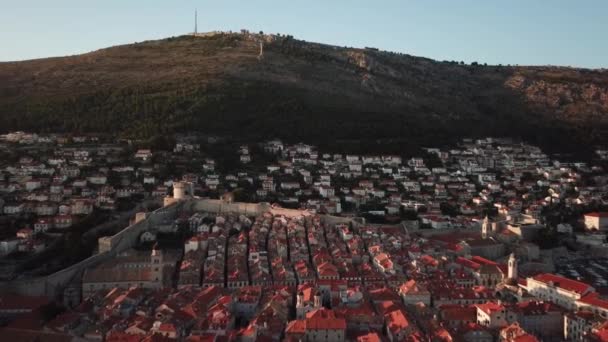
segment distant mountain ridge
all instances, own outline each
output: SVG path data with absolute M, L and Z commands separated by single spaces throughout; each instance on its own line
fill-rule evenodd
M 113 47 L 81 55 L 19 62 L 0 63 L 0 131 L 17 130 L 84 132 L 107 132 L 129 137 L 144 138 L 182 131 L 192 131 L 257 140 L 272 137 L 312 142 L 351 141 L 402 144 L 431 144 L 460 138 L 490 135 L 521 137 L 545 146 L 566 147 L 606 144 L 608 129 L 608 71 L 557 67 L 524 67 L 467 65 L 369 49 L 346 48 L 302 41 L 286 36 L 228 33 L 215 33 L 207 36 L 184 36 Z M 264 42 L 264 57 L 258 58 L 260 41 Z

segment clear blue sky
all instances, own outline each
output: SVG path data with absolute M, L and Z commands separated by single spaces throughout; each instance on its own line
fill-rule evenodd
M 548 64 L 599 68 L 608 66 L 608 0 L 426 0 L 422 1 L 394 0 L 282 0 L 270 1 L 240 0 L 197 0 L 22 0 L 18 1 L 0 0 L 0 61 L 17 60 L 82 53 L 114 45 L 178 35 L 193 31 L 193 8 L 199 8 L 199 31 L 248 29 L 255 31 L 289 34 L 304 40 L 359 47 L 369 46 L 442 60 L 452 60 L 493 64 L 544 65 Z

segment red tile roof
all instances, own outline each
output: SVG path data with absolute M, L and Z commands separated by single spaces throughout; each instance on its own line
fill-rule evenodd
M 584 216 L 595 217 L 608 218 L 608 212 L 592 212 L 584 215 Z
M 188 336 L 186 339 L 187 342 L 214 342 L 216 336 L 214 335 L 216 334 L 207 333 L 206 334 L 200 335 L 196 335 Z
M 545 284 L 553 283 L 554 286 L 562 288 L 562 289 L 580 294 L 584 294 L 594 289 L 591 286 L 582 282 L 577 281 L 563 277 L 548 273 L 543 273 L 532 278 L 535 280 L 541 282 Z
M 473 261 L 465 258 L 463 257 L 458 257 L 455 262 L 460 265 L 466 268 L 477 270 L 482 266 L 480 264 Z
M 535 336 L 528 334 L 524 334 L 513 339 L 512 341 L 515 342 L 539 342 L 537 338 Z
M 523 302 L 517 303 L 514 307 L 517 311 L 524 315 L 543 315 L 550 312 L 560 312 L 563 310 L 556 305 L 550 302 L 536 301 L 529 301 L 527 302 Z
M 592 292 L 580 298 L 579 301 L 580 302 L 588 305 L 606 309 L 608 310 L 608 300 L 601 297 L 599 293 L 593 292 Z
M 373 332 L 368 333 L 368 334 L 357 337 L 357 342 L 380 342 L 382 341 L 380 336 L 377 333 Z
M 297 320 L 291 321 L 287 324 L 286 331 L 287 334 L 304 334 L 306 330 L 306 320 L 302 319 L 303 320 Z
M 473 306 L 449 305 L 444 305 L 440 307 L 441 316 L 442 320 L 449 321 L 465 321 L 469 322 L 476 321 L 477 313 L 477 308 Z
M 336 318 L 336 317 L 333 311 L 328 309 L 323 308 L 312 311 L 306 314 L 306 329 L 321 330 L 346 330 L 346 321 L 340 318 Z
M 497 265 L 497 263 L 491 260 L 484 258 L 480 256 L 473 256 L 471 259 L 472 261 L 482 265 Z
M 398 333 L 400 330 L 410 328 L 410 323 L 403 310 L 395 310 L 386 314 L 385 315 L 385 319 L 387 323 L 387 328 L 394 333 Z
M 423 285 L 418 283 L 414 280 L 413 279 L 408 281 L 401 285 L 399 289 L 401 294 L 417 295 L 422 294 L 430 294 L 429 290 Z
M 132 334 L 124 333 L 125 332 L 111 331 L 106 338 L 106 342 L 138 342 L 141 340 L 141 336 Z
M 476 307 L 484 312 L 488 314 L 491 314 L 492 312 L 501 311 L 505 309 L 506 308 L 502 305 L 497 303 L 491 302 L 487 302 L 483 304 L 477 304 Z
M 594 331 L 593 334 L 596 340 L 600 342 L 608 342 L 608 327 L 606 323 L 604 323 L 601 327 L 596 330 L 598 331 Z

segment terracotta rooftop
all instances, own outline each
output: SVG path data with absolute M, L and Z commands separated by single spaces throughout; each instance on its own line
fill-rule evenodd
M 334 311 L 323 308 L 321 309 L 317 309 L 313 311 L 306 314 L 306 328 L 316 330 L 346 330 L 346 321 L 340 318 L 336 318 Z
M 375 332 L 371 332 L 364 335 L 358 336 L 356 340 L 358 342 L 381 342 L 382 340 L 380 336 L 376 333 Z
M 442 320 L 449 321 L 476 321 L 477 313 L 477 308 L 474 306 L 449 305 L 445 305 L 440 307 L 441 316 Z
M 505 309 L 506 308 L 502 305 L 497 303 L 491 302 L 487 302 L 483 304 L 477 304 L 476 307 L 480 310 L 484 311 L 485 313 L 490 314 L 493 312 L 501 311 Z
M 528 334 L 524 334 L 513 339 L 512 341 L 515 342 L 538 342 L 538 340 L 535 336 Z
M 410 325 L 410 323 L 403 310 L 395 310 L 384 315 L 387 322 L 387 328 L 393 332 L 397 332 L 403 329 L 407 329 Z
M 543 315 L 549 312 L 561 312 L 560 308 L 554 304 L 550 302 L 536 301 L 529 301 L 527 302 L 521 302 L 516 304 L 515 307 L 519 312 L 525 315 Z
M 593 292 L 584 296 L 579 299 L 579 302 L 593 306 L 599 307 L 608 310 L 608 299 L 602 298 L 599 293 Z
M 591 286 L 582 282 L 577 281 L 563 277 L 548 273 L 542 273 L 532 278 L 535 280 L 547 284 L 551 283 L 555 286 L 571 292 L 574 292 L 580 294 L 584 294 L 594 289 Z
M 593 212 L 583 215 L 586 216 L 593 217 L 604 218 L 608 218 L 608 212 Z

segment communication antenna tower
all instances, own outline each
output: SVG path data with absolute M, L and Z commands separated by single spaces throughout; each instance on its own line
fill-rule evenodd
M 197 16 L 197 9 L 195 9 L 195 13 L 194 20 L 195 21 L 194 26 L 194 36 L 198 35 L 197 34 L 197 21 L 198 23 Z

